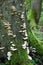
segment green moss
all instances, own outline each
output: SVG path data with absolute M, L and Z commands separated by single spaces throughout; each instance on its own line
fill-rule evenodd
M 41 41 L 37 39 L 37 35 L 36 37 L 33 31 L 32 33 L 32 30 L 28 30 L 28 37 L 30 41 L 30 44 L 34 47 L 36 48 L 37 52 L 41 55 L 43 55 L 43 49 L 42 42 L 39 42 Z
M 29 9 L 31 10 L 27 12 L 27 19 L 31 21 L 33 19 L 35 19 L 36 15 L 35 11 L 31 9 Z

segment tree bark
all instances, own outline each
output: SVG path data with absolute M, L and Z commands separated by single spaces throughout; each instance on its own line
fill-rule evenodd
M 24 8 L 24 1 L 23 0 L 7 0 L 7 1 L 5 0 L 3 3 L 1 7 L 1 12 L 0 12 L 3 15 L 3 18 L 0 19 L 0 48 L 5 47 L 5 48 L 0 50 L 1 52 L 0 53 L 1 54 L 0 57 L 1 57 L 3 56 L 7 58 L 8 56 L 7 55 L 8 55 L 8 52 L 11 52 L 12 54 L 10 61 L 9 60 L 7 60 L 9 62 L 9 65 L 29 65 L 29 63 L 28 63 L 28 54 L 27 54 L 26 47 L 25 48 L 23 48 L 23 45 L 26 43 L 25 47 L 27 45 L 27 35 L 25 34 L 26 32 L 25 31 L 26 31 L 25 8 Z M 14 51 L 10 49 L 13 47 L 15 49 Z M 12 46 L 12 44 L 14 45 Z M 12 61 L 10 62 L 10 61 Z M 2 13 L 1 12 L 2 12 Z M 3 51 L 2 51 L 3 50 Z M 2 54 L 1 53 L 2 53 Z M 10 64 L 11 63 L 11 64 Z
M 41 12 L 41 6 L 42 0 L 32 0 L 31 3 L 31 9 L 33 9 L 36 13 L 36 23 L 38 24 Z

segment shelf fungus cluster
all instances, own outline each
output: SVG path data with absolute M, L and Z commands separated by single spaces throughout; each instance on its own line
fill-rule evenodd
M 6 47 L 0 47 L 0 50 L 2 50 Z
M 15 6 L 11 6 L 12 11 L 15 11 L 13 12 L 17 11 Z
M 17 49 L 18 48 L 11 47 L 11 51 L 16 51 Z
M 12 55 L 10 51 L 8 51 L 7 55 L 7 59 L 10 60 L 11 60 L 11 57 Z
M 20 24 L 21 30 L 20 29 L 19 33 L 25 33 L 26 29 L 26 23 L 24 22 L 21 26 Z
M 27 45 L 27 41 L 24 41 L 24 44 L 22 44 L 22 48 L 24 49 L 28 48 L 26 47 Z
M 13 42 L 10 48 L 11 51 L 16 51 L 18 49 L 14 47 L 16 47 L 16 46 Z
M 12 36 L 13 35 L 11 29 L 10 25 L 12 25 L 8 22 L 2 22 L 4 23 L 4 27 L 7 29 L 8 35 L 8 36 Z
M 26 29 L 26 23 L 24 22 L 22 26 L 24 26 L 20 29 L 22 29 L 22 31 L 24 34 L 23 40 L 26 41 L 27 41 L 28 37 Z
M 7 29 L 11 29 L 10 26 L 11 24 L 8 22 L 3 22 L 5 28 Z
M 22 30 L 26 30 L 26 23 L 25 22 L 21 25 L 20 26 Z
M 24 12 L 25 14 L 24 10 L 21 14 L 21 20 L 24 21 L 25 21 Z
M 24 22 L 21 26 L 20 24 L 21 30 L 20 29 L 19 33 L 24 34 L 23 37 L 24 44 L 22 44 L 22 48 L 24 49 L 28 48 L 26 47 L 28 44 L 27 40 L 28 38 L 28 37 L 26 29 L 26 23 Z
M 4 8 L 2 10 L 3 10 L 3 15 L 2 14 L 0 14 L 0 20 L 2 17 L 3 16 L 3 20 L 2 21 L 3 22 L 3 25 L 1 26 L 2 27 L 2 30 L 4 33 L 2 33 L 2 35 L 1 35 L 2 37 L 0 37 L 1 38 L 1 40 L 4 43 L 5 46 L 2 47 L 0 47 L 0 50 L 5 50 L 4 53 L 2 53 L 6 55 L 7 52 L 7 58 L 8 60 L 7 61 L 10 63 L 11 62 L 11 65 L 29 65 L 27 64 L 27 60 L 28 60 L 27 57 L 31 59 L 32 59 L 30 56 L 28 56 L 30 51 L 29 51 L 29 48 L 28 48 L 28 41 L 27 40 L 28 40 L 27 30 L 26 29 L 25 11 L 24 11 L 24 6 L 23 6 L 24 4 L 23 3 L 22 0 L 10 0 L 9 1 L 8 0 L 7 1 L 5 0 L 5 2 L 2 7 Z M 24 64 L 24 62 L 26 62 L 26 64 Z M 26 52 L 26 49 L 27 49 L 27 52 Z M 3 39 L 2 37 L 4 37 Z M 9 65 L 8 63 L 7 65 Z M 18 6 L 17 3 L 18 3 Z M 22 61 L 23 61 L 23 64 Z M 16 60 L 18 60 L 16 61 Z M 27 54 L 27 55 L 26 55 Z M 26 57 L 27 56 L 27 57 Z M 10 61 L 11 60 L 11 61 Z M 9 62 L 10 61 L 10 62 Z
M 11 6 L 11 15 L 17 15 L 17 10 L 15 6 Z
M 15 52 L 17 50 L 16 46 L 12 41 L 11 44 L 10 51 L 7 52 L 7 59 L 10 60 L 11 60 L 11 56 L 13 55 L 12 52 Z
M 20 3 L 20 7 L 24 6 L 22 5 L 24 4 Z
M 0 52 L 2 52 L 3 54 L 5 47 L 3 46 L 2 48 L 0 45 Z
M 11 29 L 11 24 L 8 22 L 3 22 L 4 24 L 4 26 L 7 31 L 8 36 L 10 36 L 14 38 L 16 37 L 15 33 L 14 35 Z

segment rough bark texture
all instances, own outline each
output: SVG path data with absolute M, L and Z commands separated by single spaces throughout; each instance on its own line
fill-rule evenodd
M 26 32 L 26 25 L 25 14 L 24 1 L 22 0 L 7 0 L 6 2 L 6 0 L 2 3 L 4 4 L 1 4 L 0 11 L 0 60 L 1 62 L 1 58 L 5 57 L 7 60 L 7 54 L 9 51 L 13 54 L 12 55 L 10 63 L 12 63 L 8 65 L 29 65 L 28 60 L 28 55 L 25 47 L 24 49 L 22 45 L 26 43 L 25 42 L 27 43 L 27 35 L 25 34 Z M 15 49 L 17 49 L 13 51 L 12 49 L 11 51 L 11 48 L 12 47 Z M 12 45 L 13 43 L 13 47 Z M 3 49 L 3 47 L 4 47 L 4 48 Z

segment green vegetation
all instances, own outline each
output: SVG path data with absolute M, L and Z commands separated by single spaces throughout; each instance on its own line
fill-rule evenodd
M 2 4 L 0 4 L 1 8 L 0 6 L 0 57 L 1 61 L 0 59 L 0 65 L 37 65 L 35 64 L 39 65 L 43 65 L 41 64 L 37 64 L 37 62 L 41 63 L 43 61 L 39 61 L 42 60 L 43 58 L 40 57 L 43 57 L 43 32 L 39 30 L 42 30 L 43 26 L 41 26 L 37 25 L 36 21 L 37 15 L 35 10 L 31 9 L 31 0 L 25 0 L 25 3 L 24 0 L 6 0 L 8 1 L 5 0 L 0 2 L 2 2 Z M 41 21 L 43 21 L 43 12 L 41 12 L 40 22 Z M 32 52 L 33 50 L 34 47 L 36 49 L 34 51 L 36 52 Z M 27 22 L 29 26 L 28 25 L 26 29 L 26 26 Z M 28 51 L 27 53 L 27 49 L 28 47 Z M 32 50 L 31 48 L 32 46 Z

